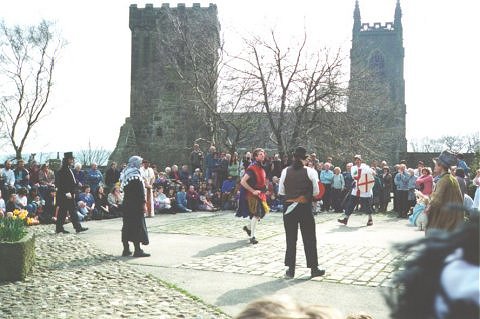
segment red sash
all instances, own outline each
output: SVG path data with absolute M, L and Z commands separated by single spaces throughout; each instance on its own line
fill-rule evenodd
M 256 163 L 252 163 L 247 169 L 247 171 L 252 171 L 255 175 L 255 179 L 256 183 L 252 187 L 256 190 L 260 190 L 261 192 L 259 196 L 258 196 L 262 201 L 266 201 L 266 196 L 265 192 L 266 188 L 267 180 L 265 171 L 262 166 L 261 166 Z M 250 197 L 254 195 L 248 191 L 246 195 Z

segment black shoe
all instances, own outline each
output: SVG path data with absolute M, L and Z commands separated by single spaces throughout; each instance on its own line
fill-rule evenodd
M 367 226 L 372 226 L 373 224 L 373 220 L 371 219 L 369 219 L 367 223 Z
M 89 229 L 86 227 L 82 227 L 78 229 L 76 229 L 76 233 L 84 232 L 85 231 Z
M 348 218 L 344 217 L 346 218 L 341 219 L 337 219 L 338 222 L 342 224 L 347 225 L 348 222 Z
M 318 277 L 325 275 L 325 270 L 316 268 L 312 268 L 311 273 L 311 278 Z
M 285 274 L 285 279 L 293 279 L 295 274 L 295 270 L 294 267 L 289 267 Z
M 258 244 L 258 241 L 254 238 L 256 237 L 252 237 L 251 239 L 250 237 L 250 243 L 253 244 Z
M 147 257 L 151 256 L 150 254 L 146 253 L 142 250 L 138 251 L 135 251 L 133 255 L 133 257 Z
M 122 257 L 124 257 L 132 255 L 132 252 L 129 250 L 124 250 L 122 253 Z
M 56 233 L 59 234 L 60 233 L 67 234 L 70 232 L 68 231 L 67 231 L 64 229 L 60 230 L 56 230 Z
M 251 234 L 251 230 L 249 230 L 247 226 L 244 226 L 243 229 L 247 234 L 249 237 Z

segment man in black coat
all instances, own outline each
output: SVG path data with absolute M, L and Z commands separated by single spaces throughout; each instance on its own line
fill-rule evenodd
M 57 195 L 56 202 L 59 209 L 56 224 L 56 233 L 69 233 L 63 227 L 66 217 L 68 211 L 70 215 L 70 219 L 77 233 L 87 230 L 89 228 L 82 227 L 78 219 L 78 216 L 75 207 L 75 198 L 77 183 L 72 170 L 70 168 L 74 161 L 74 158 L 72 152 L 64 153 L 64 157 L 62 161 L 62 166 L 57 173 L 56 181 L 57 187 Z

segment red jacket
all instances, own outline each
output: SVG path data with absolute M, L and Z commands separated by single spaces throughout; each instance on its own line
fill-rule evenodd
M 430 175 L 422 175 L 417 179 L 416 184 L 417 188 L 421 190 L 422 194 L 429 196 L 432 194 L 433 190 L 433 177 Z

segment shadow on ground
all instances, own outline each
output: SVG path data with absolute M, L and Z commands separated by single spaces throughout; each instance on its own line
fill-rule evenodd
M 204 250 L 198 252 L 194 257 L 206 257 L 215 254 L 215 253 L 224 252 L 242 247 L 244 247 L 250 245 L 247 239 L 243 240 L 239 240 L 235 242 L 225 243 L 214 246 Z
M 247 303 L 253 300 L 266 296 L 271 295 L 282 289 L 293 286 L 300 283 L 304 282 L 304 280 L 295 280 L 277 279 L 272 281 L 267 282 L 257 285 L 242 289 L 234 289 L 229 291 L 218 297 L 217 301 L 214 303 L 218 306 L 225 306 L 236 305 L 240 303 Z

